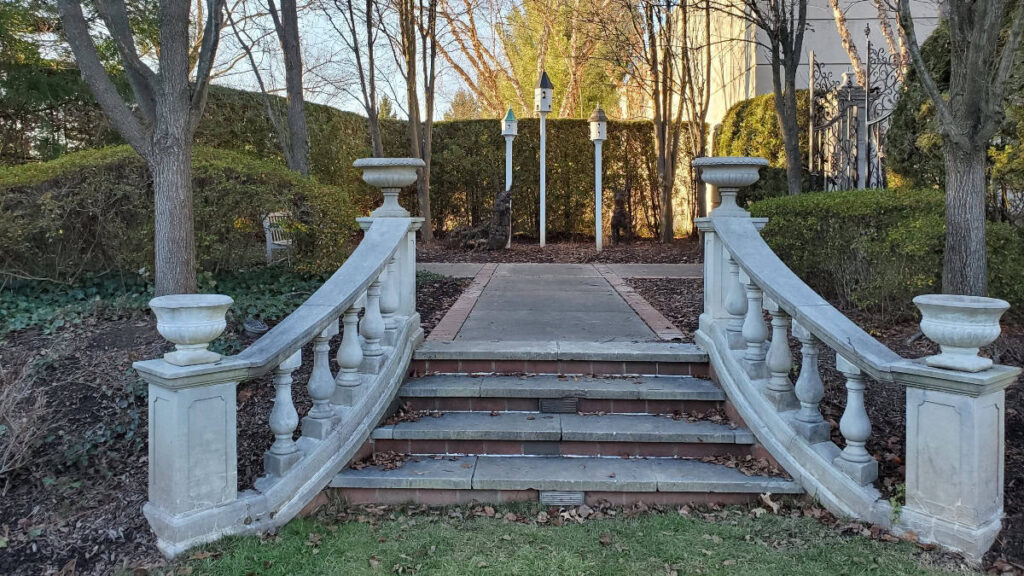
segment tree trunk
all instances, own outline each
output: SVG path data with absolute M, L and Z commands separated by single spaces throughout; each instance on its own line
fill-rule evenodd
M 799 129 L 796 98 L 795 78 L 787 77 L 783 87 L 781 65 L 773 63 L 773 74 L 774 106 L 777 120 L 783 139 L 786 156 L 787 186 L 789 195 L 795 195 L 802 192 L 802 156 L 799 145 Z
M 194 230 L 192 203 L 191 162 L 191 139 L 186 137 L 163 139 L 155 144 L 148 164 L 153 180 L 155 207 L 155 259 L 156 295 L 195 293 L 196 289 Z
M 946 138 L 944 149 L 946 176 L 946 239 L 942 277 L 942 292 L 950 294 L 961 294 L 983 296 L 987 295 L 987 276 L 985 222 L 985 174 L 986 152 L 984 146 L 966 149 Z
M 287 113 L 290 152 L 288 156 L 289 168 L 309 177 L 310 171 L 308 130 L 304 111 L 303 78 L 302 59 L 299 39 L 296 0 L 281 0 L 281 20 L 280 39 L 284 57 L 286 77 Z

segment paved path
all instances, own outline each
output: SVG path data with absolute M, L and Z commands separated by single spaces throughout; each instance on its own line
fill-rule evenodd
M 608 265 L 574 264 L 475 264 L 474 280 L 428 338 L 434 341 L 514 342 L 531 341 L 636 342 L 680 339 L 682 334 L 621 280 Z
M 703 264 L 687 264 L 604 264 L 621 278 L 700 278 L 702 274 Z M 459 278 L 473 278 L 485 265 L 481 263 L 417 263 L 418 270 L 431 272 L 447 276 Z

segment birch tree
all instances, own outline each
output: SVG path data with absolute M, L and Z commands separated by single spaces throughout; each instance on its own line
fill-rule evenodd
M 194 82 L 190 82 L 190 0 L 158 0 L 159 44 L 155 70 L 140 58 L 124 0 L 97 0 L 92 3 L 115 47 L 133 96 L 133 106 L 124 101 L 100 58 L 90 25 L 93 14 L 86 15 L 81 0 L 57 0 L 65 34 L 81 74 L 109 120 L 122 136 L 146 161 L 153 179 L 155 211 L 155 273 L 157 294 L 190 293 L 196 291 L 195 247 L 192 199 L 191 159 L 193 135 L 203 113 L 211 71 L 216 56 L 223 17 L 224 0 L 206 0 L 206 14 L 197 62 Z
M 1004 119 L 1004 92 L 1024 30 L 1024 2 L 1013 3 L 1007 0 L 950 0 L 946 1 L 949 30 L 950 75 L 948 91 L 943 95 L 930 73 L 921 53 L 909 0 L 897 0 L 899 23 L 906 36 L 908 51 L 921 84 L 935 107 L 942 140 L 946 175 L 946 237 L 942 276 L 943 292 L 956 294 L 983 295 L 987 294 L 987 272 L 985 230 L 986 156 L 990 142 Z

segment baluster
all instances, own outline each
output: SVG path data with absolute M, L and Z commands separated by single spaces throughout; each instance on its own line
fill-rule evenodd
M 772 336 L 766 357 L 766 365 L 770 374 L 768 385 L 765 391 L 765 395 L 769 402 L 779 411 L 793 410 L 799 406 L 792 385 L 789 380 L 789 374 L 793 362 L 788 340 L 789 315 L 772 300 L 768 299 L 765 303 L 765 308 L 771 313 Z
M 397 257 L 393 257 L 389 262 L 386 269 L 386 275 L 380 299 L 380 309 L 386 331 L 394 331 L 398 325 L 398 321 L 396 314 L 399 307 L 399 302 L 397 269 L 396 264 Z
M 818 338 L 798 322 L 793 321 L 793 333 L 801 341 L 801 370 L 795 386 L 795 393 L 800 404 L 800 408 L 795 417 L 794 428 L 806 439 L 812 444 L 827 441 L 829 437 L 830 429 L 828 423 L 824 421 L 819 409 L 819 404 L 824 395 L 824 387 L 819 374 L 819 342 Z
M 845 409 L 840 421 L 840 430 L 846 441 L 846 445 L 840 455 L 834 459 L 834 464 L 845 472 L 856 482 L 861 485 L 871 484 L 878 477 L 878 462 L 866 451 L 865 444 L 871 433 L 871 424 L 865 407 L 864 398 L 865 383 L 860 369 L 838 353 L 836 359 L 836 367 L 846 378 L 847 399 Z
M 363 355 L 367 357 L 378 357 L 383 355 L 383 349 L 381 345 L 381 340 L 385 332 L 385 327 L 380 308 L 381 280 L 379 275 L 371 284 L 367 291 L 365 312 L 360 327 L 360 333 L 364 339 Z
M 274 378 L 275 396 L 274 403 L 269 419 L 269 425 L 276 439 L 264 456 L 265 468 L 268 475 L 282 477 L 303 456 L 292 436 L 300 421 L 292 397 L 292 374 L 301 364 L 301 349 L 284 361 L 276 368 Z
M 321 439 L 327 438 L 335 420 L 335 414 L 331 402 L 335 387 L 335 381 L 330 368 L 330 340 L 339 333 L 338 322 L 335 320 L 324 329 L 314 340 L 314 355 L 313 368 L 307 386 L 313 404 L 311 410 L 302 422 L 302 436 Z
M 336 360 L 339 366 L 339 372 L 335 382 L 335 389 L 332 402 L 337 405 L 350 406 L 354 404 L 357 389 L 361 383 L 361 377 L 358 371 L 363 361 L 363 351 L 358 338 L 358 315 L 361 308 L 353 305 L 345 311 L 342 322 L 344 327 L 342 341 L 337 352 Z
M 748 304 L 739 276 L 739 266 L 730 254 L 727 260 L 729 272 L 726 289 L 725 310 L 731 315 L 726 327 L 729 344 L 731 349 L 742 349 L 746 345 L 742 335 L 742 331 Z
M 744 362 L 748 375 L 752 378 L 765 378 L 765 354 L 764 343 L 767 338 L 767 327 L 764 320 L 762 309 L 763 294 L 761 289 L 749 277 L 745 289 L 747 304 L 747 309 L 742 327 L 742 335 L 746 343 L 746 350 L 744 354 Z

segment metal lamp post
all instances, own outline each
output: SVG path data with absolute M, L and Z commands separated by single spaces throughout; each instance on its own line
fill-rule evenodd
M 545 71 L 542 71 L 535 87 L 535 111 L 540 114 L 540 217 L 540 246 L 545 246 L 546 242 L 546 167 L 545 163 L 546 157 L 546 115 L 552 111 L 552 104 L 554 87 Z
M 505 169 L 505 189 L 506 193 L 510 190 L 512 183 L 512 143 L 518 132 L 517 125 L 517 120 L 511 108 L 510 107 L 502 121 L 502 134 L 505 139 L 506 144 Z M 510 196 L 509 201 L 509 235 L 506 248 L 510 248 L 512 240 L 512 219 L 511 206 L 512 200 Z
M 602 211 L 603 196 L 602 191 L 602 142 L 607 139 L 607 116 L 598 104 L 589 119 L 590 129 L 590 139 L 594 142 L 595 150 L 595 237 L 596 249 L 599 253 L 603 248 L 603 233 L 602 228 L 603 224 Z

